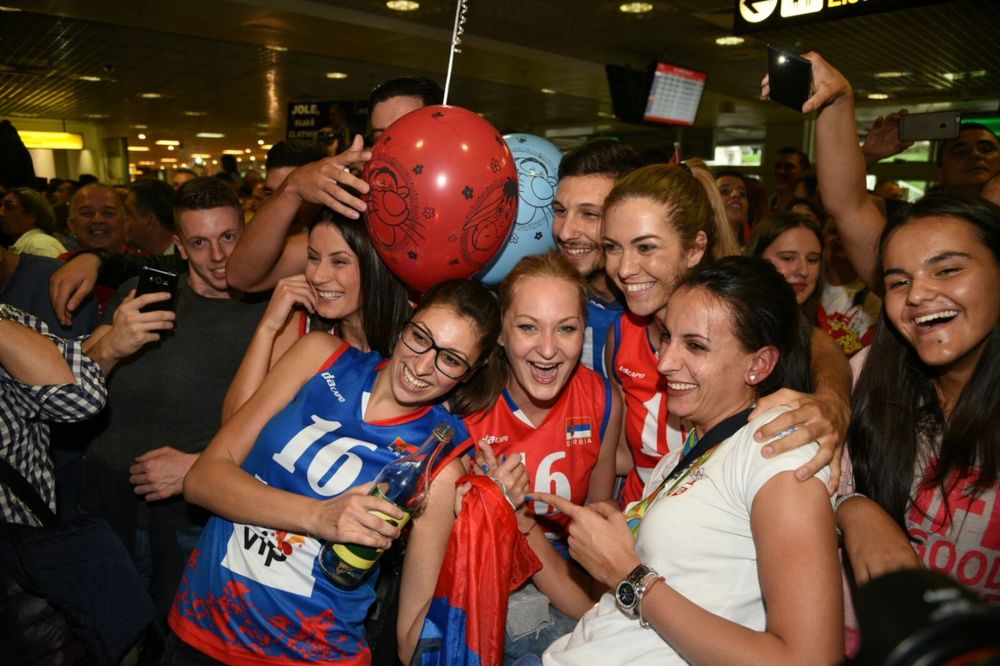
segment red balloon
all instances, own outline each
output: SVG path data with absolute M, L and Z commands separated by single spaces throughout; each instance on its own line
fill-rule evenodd
M 362 176 L 369 184 L 366 221 L 369 234 L 380 257 L 405 284 L 420 293 L 447 279 L 473 276 L 491 262 L 508 240 L 516 215 L 518 198 L 516 165 L 504 138 L 491 124 L 473 112 L 457 107 L 437 105 L 414 110 L 393 123 L 376 142 Z

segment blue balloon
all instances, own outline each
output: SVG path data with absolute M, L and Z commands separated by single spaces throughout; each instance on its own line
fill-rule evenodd
M 531 134 L 515 133 L 504 137 L 514 157 L 518 175 L 518 208 L 516 220 L 506 245 L 501 250 L 494 261 L 479 280 L 490 285 L 499 284 L 522 257 L 546 252 L 554 247 L 552 232 L 553 217 L 552 204 L 558 180 L 558 167 L 563 155 L 556 146 L 542 138 Z

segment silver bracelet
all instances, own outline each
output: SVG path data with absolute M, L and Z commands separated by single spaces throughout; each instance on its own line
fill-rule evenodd
M 500 488 L 504 497 L 510 505 L 512 509 L 516 514 L 517 509 L 512 501 L 509 496 L 507 487 L 503 481 L 499 477 L 495 476 L 488 477 Z

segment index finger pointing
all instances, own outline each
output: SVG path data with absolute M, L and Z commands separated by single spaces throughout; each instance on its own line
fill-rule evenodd
M 553 507 L 572 519 L 576 518 L 582 508 L 579 506 L 561 497 L 547 493 L 531 493 L 531 501 L 540 501 Z

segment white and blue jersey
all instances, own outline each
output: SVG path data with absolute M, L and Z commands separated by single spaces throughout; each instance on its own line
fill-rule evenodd
M 188 563 L 169 618 L 170 627 L 183 640 L 205 654 L 227 663 L 282 663 L 335 662 L 339 664 L 367 664 L 370 657 L 362 623 L 374 599 L 375 573 L 356 589 L 347 590 L 335 586 L 321 573 L 317 557 L 322 543 L 314 538 L 258 526 L 239 524 L 216 516 L 211 519 Z M 309 380 L 290 403 L 264 426 L 242 469 L 269 486 L 321 500 L 329 499 L 372 480 L 387 463 L 417 448 L 442 421 L 456 428 L 453 447 L 441 458 L 438 470 L 472 445 L 463 422 L 441 406 L 429 406 L 405 417 L 368 423 L 362 418 L 382 360 L 378 354 L 359 352 L 345 343 L 327 360 L 320 372 Z
M 596 372 L 607 380 L 609 375 L 605 362 L 605 351 L 609 329 L 620 316 L 624 310 L 622 305 L 617 300 L 605 302 L 593 294 L 589 294 L 586 309 L 586 323 L 584 343 L 581 359 L 582 364 Z

